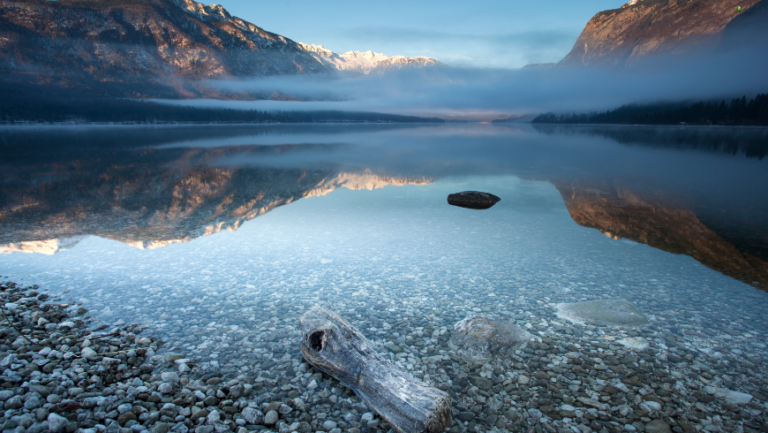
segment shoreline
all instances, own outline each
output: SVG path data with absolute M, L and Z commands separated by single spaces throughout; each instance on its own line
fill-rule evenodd
M 244 375 L 229 380 L 218 372 L 206 373 L 199 370 L 195 361 L 179 353 L 163 350 L 163 341 L 156 337 L 140 335 L 150 326 L 129 325 L 119 329 L 103 325 L 94 329 L 87 328 L 91 321 L 85 308 L 59 303 L 60 299 L 46 294 L 36 286 L 23 286 L 7 281 L 0 283 L 0 301 L 3 313 L 0 326 L 0 404 L 3 410 L 0 422 L 3 431 L 36 433 L 45 431 L 93 433 L 100 432 L 134 433 L 140 431 L 194 433 L 268 431 L 308 433 L 327 426 L 332 433 L 342 432 L 333 421 L 312 421 L 305 402 L 297 395 L 288 403 L 273 398 L 269 388 L 278 387 L 276 382 Z M 323 375 L 304 365 L 303 371 L 321 380 Z M 353 433 L 360 429 L 350 428 Z
M 0 122 L 0 127 L 38 127 L 42 126 L 61 127 L 101 126 L 105 127 L 120 126 L 263 126 L 286 125 L 434 125 L 457 124 L 462 124 L 464 123 L 441 122 L 399 122 L 377 121 L 339 121 L 317 122 L 22 122 Z
M 294 339 L 284 323 L 253 339 L 258 345 L 242 339 L 216 339 L 215 348 L 185 345 L 195 320 L 186 320 L 187 331 L 171 330 L 168 342 L 145 336 L 153 327 L 133 325 L 116 330 L 109 326 L 88 330 L 88 312 L 77 305 L 58 304 L 59 299 L 46 299 L 37 286 L 22 287 L 14 283 L 0 283 L 0 304 L 13 311 L 13 320 L 37 343 L 29 344 L 4 322 L 0 326 L 0 358 L 5 365 L 0 376 L 3 430 L 35 433 L 40 431 L 137 433 L 141 431 L 195 433 L 267 431 L 281 432 L 383 433 L 392 431 L 353 392 L 336 380 L 312 368 L 293 348 L 274 356 L 259 356 L 253 348 L 291 345 Z M 650 323 L 636 327 L 581 325 L 538 314 L 553 307 L 543 304 L 532 310 L 541 323 L 518 313 L 511 317 L 534 337 L 515 350 L 482 363 L 467 362 L 449 343 L 450 329 L 418 327 L 416 316 L 396 317 L 383 309 L 367 309 L 366 319 L 350 320 L 354 327 L 375 326 L 377 336 L 370 339 L 379 352 L 418 378 L 449 393 L 452 403 L 451 433 L 482 432 L 617 432 L 677 433 L 742 431 L 767 432 L 768 388 L 763 367 L 763 344 L 755 340 L 752 349 L 737 342 L 740 328 L 736 324 L 715 344 L 706 337 L 712 332 L 695 325 L 689 316 L 669 325 L 680 329 L 672 334 L 659 329 L 658 317 L 650 316 Z M 218 359 L 232 356 L 232 352 L 261 364 L 249 368 L 235 358 L 219 364 Z M 286 310 L 270 309 L 269 316 L 276 319 Z M 473 309 L 490 314 L 490 308 Z

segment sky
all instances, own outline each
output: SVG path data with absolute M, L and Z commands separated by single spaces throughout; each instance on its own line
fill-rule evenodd
M 537 1 L 505 0 L 477 0 L 460 2 L 447 0 L 398 0 L 374 1 L 331 0 L 324 2 L 304 0 L 290 0 L 267 2 L 255 2 L 251 0 L 221 0 L 221 4 L 233 15 L 298 42 L 322 45 L 337 53 L 371 50 L 389 55 L 428 56 L 454 67 L 495 68 L 518 68 L 530 63 L 546 63 L 559 61 L 569 52 L 581 31 L 592 16 L 599 11 L 621 7 L 625 0 L 541 0 Z

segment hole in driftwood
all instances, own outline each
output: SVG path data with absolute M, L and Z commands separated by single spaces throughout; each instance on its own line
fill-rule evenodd
M 308 343 L 310 347 L 315 351 L 319 352 L 323 349 L 324 331 L 318 330 L 309 335 Z

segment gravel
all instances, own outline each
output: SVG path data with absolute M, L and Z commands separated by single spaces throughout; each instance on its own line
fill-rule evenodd
M 646 313 L 664 298 L 646 302 L 636 299 L 632 301 L 649 316 L 649 324 L 637 327 L 582 325 L 558 321 L 556 302 L 535 302 L 553 292 L 529 290 L 530 299 L 518 300 L 513 311 L 495 313 L 530 332 L 530 340 L 508 353 L 498 353 L 485 363 L 470 363 L 448 346 L 453 325 L 476 311 L 447 310 L 427 316 L 367 308 L 356 314 L 344 310 L 355 307 L 338 305 L 334 308 L 369 335 L 375 346 L 393 362 L 428 383 L 450 393 L 453 406 L 451 432 L 525 431 L 546 432 L 694 432 L 767 431 L 765 413 L 768 387 L 765 350 L 757 338 L 741 335 L 712 339 L 696 317 Z M 189 330 L 179 329 L 183 344 L 159 340 L 147 326 L 102 327 L 90 321 L 88 314 L 41 293 L 40 287 L 21 287 L 8 281 L 0 286 L 5 311 L 13 325 L 0 324 L 0 397 L 2 430 L 24 432 L 47 431 L 75 432 L 246 432 L 250 431 L 309 432 L 388 432 L 389 426 L 342 384 L 314 369 L 301 358 L 293 317 L 302 311 L 288 303 L 276 302 L 266 328 L 256 328 L 251 339 L 262 346 L 249 345 L 246 338 L 240 344 L 206 348 L 214 343 Z M 618 341 L 641 338 L 647 344 L 628 347 Z M 207 356 L 203 362 L 194 346 L 205 346 Z M 488 314 L 480 296 L 473 300 L 477 308 Z M 197 338 L 198 344 L 189 346 L 186 337 Z M 387 341 L 396 345 L 399 351 L 386 349 Z

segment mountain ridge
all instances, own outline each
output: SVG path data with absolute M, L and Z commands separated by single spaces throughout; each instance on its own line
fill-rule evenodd
M 447 66 L 431 57 L 417 56 L 419 57 L 411 57 L 399 55 L 389 56 L 382 53 L 376 53 L 371 50 L 363 52 L 359 51 L 350 51 L 340 54 L 334 52 L 321 45 L 308 44 L 299 42 L 299 46 L 301 47 L 323 64 L 341 71 L 355 71 L 367 74 L 375 70 L 408 67 L 426 67 Z
M 558 66 L 624 67 L 633 65 L 650 56 L 667 55 L 677 56 L 711 52 L 715 50 L 726 26 L 739 15 L 747 12 L 762 0 L 632 0 L 619 8 L 599 12 L 588 22 L 569 54 L 559 62 Z
M 318 47 L 299 43 L 230 14 L 223 6 L 216 4 L 207 5 L 191 0 L 0 0 L 0 79 L 11 85 L 38 86 L 44 94 L 50 87 L 77 89 L 87 96 L 177 98 L 260 99 L 293 99 L 290 95 L 229 91 L 210 86 L 208 80 L 238 80 L 279 75 L 331 74 L 352 70 L 364 72 L 409 66 L 434 66 L 443 64 L 431 58 L 423 57 L 388 56 L 370 52 L 350 52 L 338 55 L 329 51 L 325 56 Z
M 63 87 L 78 87 L 95 91 L 117 83 L 124 88 L 123 94 L 110 96 L 148 96 L 141 93 L 146 83 L 172 89 L 180 97 L 217 96 L 217 91 L 200 85 L 198 81 L 210 79 L 234 79 L 275 75 L 292 75 L 331 72 L 328 68 L 286 37 L 269 32 L 247 21 L 232 16 L 220 5 L 205 6 L 192 0 L 109 0 L 104 2 L 69 0 L 53 2 L 37 0 L 0 0 L 0 71 L 7 79 L 36 84 L 53 84 Z

